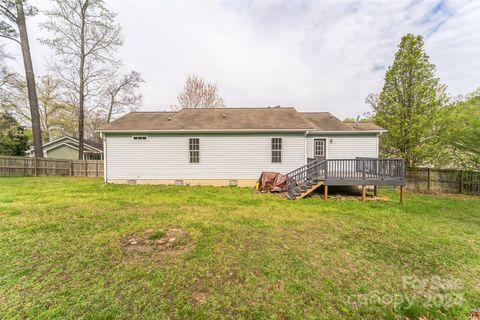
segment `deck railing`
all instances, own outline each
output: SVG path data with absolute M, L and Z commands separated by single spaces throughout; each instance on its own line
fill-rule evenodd
M 358 158 L 354 159 L 328 159 L 324 179 L 326 184 L 335 185 L 370 185 L 400 185 L 404 185 L 405 175 L 404 159 L 380 158 Z
M 316 180 L 320 180 L 324 178 L 326 167 L 326 160 L 313 160 L 308 162 L 308 164 L 298 168 L 294 170 L 286 175 L 286 191 L 291 195 L 293 195 L 294 191 L 293 189 L 298 185 L 302 184 L 308 181 Z

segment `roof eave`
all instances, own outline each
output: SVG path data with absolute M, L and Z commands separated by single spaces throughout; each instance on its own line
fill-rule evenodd
M 51 145 L 60 141 L 65 140 L 63 139 L 68 139 L 77 143 L 79 143 L 79 140 L 73 137 L 67 135 L 56 139 L 46 143 L 42 145 L 42 149 L 46 150 L 48 149 L 53 149 L 51 148 L 47 148 Z M 100 152 L 102 152 L 104 151 L 84 141 L 84 145 L 96 150 Z M 31 153 L 34 152 L 34 148 L 33 147 L 26 151 L 27 153 Z

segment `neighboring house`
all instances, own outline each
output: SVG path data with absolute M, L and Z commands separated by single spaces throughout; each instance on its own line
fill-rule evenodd
M 254 186 L 262 171 L 272 171 L 284 174 L 303 166 L 314 159 L 354 159 L 358 157 L 378 158 L 378 136 L 386 130 L 372 123 L 344 123 L 329 113 L 325 112 L 299 112 L 293 107 L 272 108 L 227 108 L 205 109 L 184 109 L 178 112 L 132 112 L 99 129 L 104 140 L 105 160 L 105 182 L 118 183 L 193 184 Z
M 78 147 L 79 143 L 77 138 L 69 136 L 65 136 L 47 143 L 43 145 L 44 158 L 70 159 L 74 160 L 78 159 L 79 148 Z M 84 140 L 84 153 L 83 160 L 103 160 L 103 147 L 102 143 L 94 142 L 95 141 Z M 33 148 L 27 151 L 27 156 L 34 156 L 34 150 Z

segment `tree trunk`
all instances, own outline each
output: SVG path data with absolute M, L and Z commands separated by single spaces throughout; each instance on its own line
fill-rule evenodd
M 87 0 L 82 7 L 82 17 L 80 39 L 80 55 L 79 78 L 79 119 L 78 134 L 79 148 L 79 152 L 78 156 L 79 160 L 83 160 L 84 156 L 84 116 L 85 88 L 85 75 L 84 71 L 85 63 L 85 18 L 86 10 L 88 6 L 88 0 Z
M 24 11 L 22 0 L 16 0 L 17 18 L 17 23 L 19 31 L 21 43 L 21 47 L 24 63 L 30 109 L 35 157 L 43 158 L 42 133 L 40 123 L 40 118 L 34 73 L 29 44 Z
M 79 154 L 78 156 L 79 160 L 83 160 L 84 148 L 84 94 L 84 72 L 83 70 L 84 60 L 82 57 L 80 65 L 80 80 L 79 85 L 80 83 L 79 92 L 79 123 L 78 130 L 79 150 Z
M 114 104 L 115 103 L 114 100 L 114 95 L 112 95 L 111 98 L 109 109 L 108 115 L 107 118 L 107 124 L 110 123 L 113 110 Z

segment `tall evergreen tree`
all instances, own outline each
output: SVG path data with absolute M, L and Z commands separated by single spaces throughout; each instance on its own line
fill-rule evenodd
M 384 86 L 376 102 L 371 104 L 375 114 L 374 118 L 375 122 L 387 129 L 388 133 L 381 137 L 381 150 L 384 156 L 404 157 L 407 167 L 414 167 L 428 163 L 428 159 L 433 156 L 432 142 L 435 135 L 437 114 L 438 110 L 447 102 L 447 96 L 445 92 L 446 86 L 440 84 L 439 78 L 435 76 L 435 65 L 429 62 L 429 58 L 424 49 L 423 37 L 407 34 L 402 39 L 392 65 L 387 69 Z
M 23 127 L 19 125 L 18 121 L 10 114 L 5 113 L 0 115 L 0 155 L 23 156 L 25 152 L 29 147 L 29 136 L 27 132 Z

